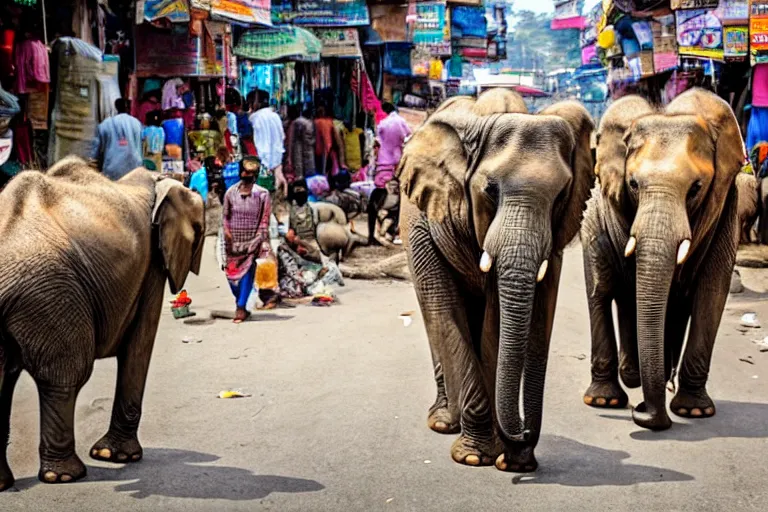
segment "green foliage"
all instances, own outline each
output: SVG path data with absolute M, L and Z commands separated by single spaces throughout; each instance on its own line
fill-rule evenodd
M 551 30 L 552 14 L 540 14 L 524 10 L 512 13 L 516 19 L 514 30 L 510 30 L 507 47 L 508 65 L 513 68 L 542 69 L 548 71 L 560 68 L 575 68 L 581 64 L 581 50 L 579 40 L 579 31 L 575 29 L 563 30 Z

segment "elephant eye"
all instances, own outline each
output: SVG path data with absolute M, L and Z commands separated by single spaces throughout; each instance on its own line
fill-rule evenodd
M 637 191 L 639 186 L 637 181 L 633 176 L 631 179 L 630 177 L 629 184 L 630 188 L 634 191 Z
M 692 199 L 695 198 L 701 189 L 702 188 L 702 184 L 700 180 L 698 180 L 692 184 L 690 189 L 688 193 L 688 199 Z
M 499 192 L 499 188 L 497 183 L 493 182 L 488 182 L 488 183 L 485 188 L 485 193 L 490 197 L 495 200 L 499 199 L 498 198 Z

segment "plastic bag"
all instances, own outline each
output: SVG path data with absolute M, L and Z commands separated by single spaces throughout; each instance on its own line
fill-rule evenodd
M 278 288 L 278 269 L 276 261 L 274 258 L 269 257 L 267 258 L 259 258 L 256 262 L 257 266 L 256 271 L 256 280 L 255 287 L 264 290 L 273 290 Z
M 325 175 L 316 175 L 306 178 L 308 188 L 313 196 L 317 197 L 321 197 L 328 193 L 330 189 L 328 181 Z

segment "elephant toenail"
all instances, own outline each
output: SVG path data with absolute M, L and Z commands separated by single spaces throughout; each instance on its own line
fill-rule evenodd
M 702 415 L 702 413 L 701 409 L 697 408 L 695 408 L 691 410 L 691 415 L 695 417 L 698 417 Z
M 501 454 L 496 460 L 495 464 L 497 468 L 498 469 L 502 471 L 506 471 L 508 467 L 508 466 L 505 460 L 505 455 Z
M 614 398 L 610 400 L 609 404 L 612 406 L 616 406 L 619 404 L 619 400 L 618 398 Z
M 715 412 L 713 407 L 709 407 L 704 410 L 704 411 L 706 415 L 710 416 L 714 415 L 714 411 Z
M 99 450 L 98 454 L 100 458 L 107 459 L 111 459 L 112 455 L 112 454 L 111 450 L 107 448 L 102 448 L 104 449 Z
M 475 466 L 479 465 L 480 461 L 480 458 L 476 455 L 468 455 L 465 459 L 465 463 L 468 465 Z
M 51 483 L 55 482 L 57 480 L 58 476 L 57 474 L 51 471 L 47 471 L 43 476 L 45 481 Z
M 72 477 L 71 476 L 67 474 L 63 474 L 60 478 L 60 481 L 66 483 L 66 482 L 70 482 L 72 479 Z
M 583 399 L 585 404 L 590 405 L 591 405 L 594 399 L 593 397 L 586 395 L 585 395 Z
M 99 454 L 99 450 L 95 448 L 93 450 L 92 448 L 91 456 L 94 457 L 98 456 Z
M 599 406 L 605 406 L 606 404 L 606 399 L 601 397 L 595 400 L 595 403 Z
M 139 454 L 135 454 L 131 456 L 131 459 L 134 461 L 138 461 L 141 457 L 141 455 Z
M 679 410 L 678 408 L 678 413 L 683 416 L 688 414 L 688 410 L 684 408 L 680 408 Z
M 441 421 L 437 421 L 436 423 L 435 421 L 434 427 L 438 430 L 444 430 L 447 428 L 447 424 L 446 423 Z

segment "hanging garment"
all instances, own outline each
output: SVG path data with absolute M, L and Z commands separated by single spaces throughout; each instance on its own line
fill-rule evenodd
M 768 142 L 768 108 L 758 107 L 752 107 L 750 119 L 748 126 L 746 144 L 749 151 L 751 151 L 759 142 Z
M 345 161 L 348 169 L 353 172 L 358 171 L 362 166 L 362 150 L 360 141 L 360 137 L 363 133 L 362 129 L 357 127 L 349 130 L 345 127 L 342 132 L 343 134 L 345 150 Z
M 768 107 L 768 64 L 757 64 L 753 69 L 752 96 L 752 103 L 753 107 Z
M 15 64 L 16 68 L 16 92 L 20 94 L 25 94 L 35 89 L 41 84 L 46 84 L 50 83 L 50 68 L 48 52 L 44 44 L 38 40 L 28 40 L 20 43 L 16 46 Z
M 28 119 L 19 122 L 15 126 L 13 139 L 14 147 L 18 161 L 25 166 L 31 166 L 34 162 L 33 139 L 33 131 L 32 124 Z
M 172 108 L 185 109 L 185 104 L 177 89 L 180 86 L 184 83 L 180 78 L 176 78 L 167 81 L 164 85 L 162 91 L 162 107 L 164 111 Z

